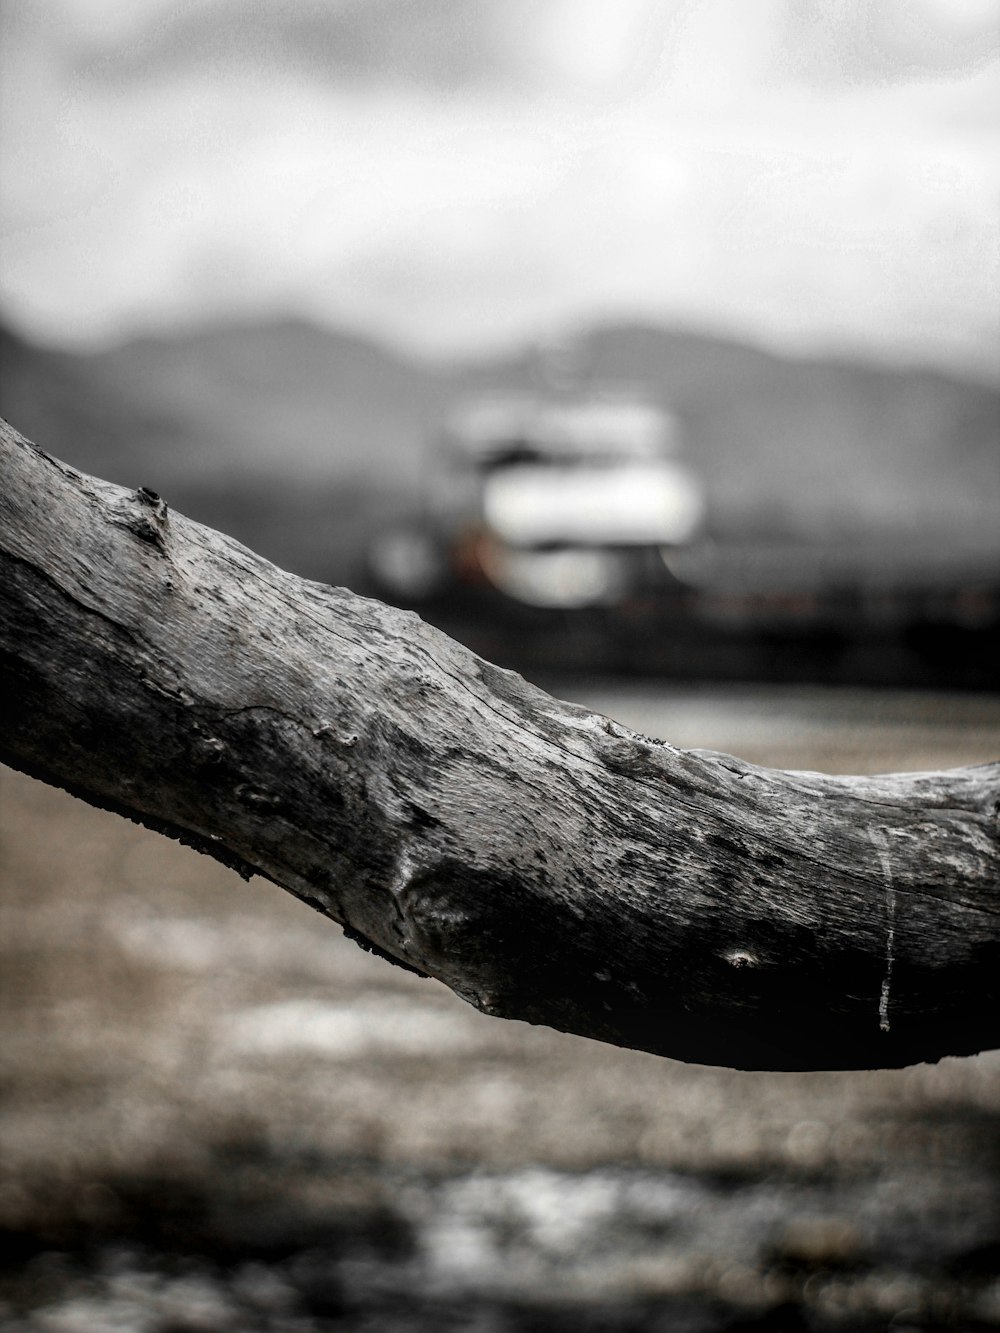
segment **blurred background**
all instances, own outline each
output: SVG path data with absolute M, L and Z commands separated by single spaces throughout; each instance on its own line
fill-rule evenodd
M 991 0 L 131 0 L 3 0 L 0 20 L 0 413 L 42 447 L 87 472 L 158 491 L 177 509 L 232 534 L 286 567 L 410 606 L 486 655 L 645 732 L 779 766 L 870 772 L 986 761 L 1000 754 L 1000 12 Z M 975 1328 L 1000 1324 L 1000 1067 L 994 1055 L 883 1075 L 752 1076 L 689 1067 L 483 1018 L 437 987 L 370 960 L 269 885 L 243 886 L 190 853 L 4 771 L 0 776 L 1 1223 L 8 1239 L 0 1318 L 18 1329 L 458 1329 Z

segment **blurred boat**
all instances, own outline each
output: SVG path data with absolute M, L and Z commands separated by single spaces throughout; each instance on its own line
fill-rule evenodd
M 637 394 L 611 392 L 591 395 L 523 395 L 474 399 L 455 409 L 428 457 L 424 490 L 409 515 L 375 535 L 368 550 L 369 573 L 377 595 L 412 608 L 488 657 L 522 669 L 647 672 L 671 675 L 998 688 L 1000 642 L 1000 553 L 894 542 L 736 541 L 712 534 L 705 486 L 684 457 L 682 433 L 675 415 Z
M 524 396 L 477 399 L 454 411 L 431 461 L 422 513 L 375 538 L 369 554 L 372 574 L 385 595 L 424 599 L 469 585 L 484 585 L 522 605 L 558 609 L 615 605 L 646 584 L 651 567 L 666 584 L 664 558 L 692 544 L 704 527 L 706 507 L 703 485 L 681 458 L 679 425 L 668 412 L 640 398 L 622 394 L 565 399 Z

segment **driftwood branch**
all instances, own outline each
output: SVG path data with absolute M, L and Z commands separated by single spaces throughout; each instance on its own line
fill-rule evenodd
M 680 750 L 559 701 L 471 654 L 410 614 L 284 573 L 227 538 L 172 513 L 158 496 L 93 480 L 51 459 L 3 424 L 0 429 L 0 756 L 9 764 L 187 842 L 248 874 L 256 870 L 342 924 L 351 937 L 397 962 L 439 979 L 486 1013 L 528 1021 L 688 1060 L 750 1068 L 889 1067 L 1000 1045 L 1000 764 L 933 774 L 842 778 L 761 769 L 722 755 Z

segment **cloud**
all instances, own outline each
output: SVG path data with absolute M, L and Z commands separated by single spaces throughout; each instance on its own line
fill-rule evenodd
M 878 13 L 899 15 L 898 38 L 953 29 L 949 52 L 969 55 L 956 75 L 932 51 L 918 68 L 899 57 L 884 80 L 857 44 L 871 6 L 844 0 L 576 0 L 333 0 L 328 4 L 134 1 L 129 7 L 82 0 L 7 5 L 5 102 L 0 119 L 4 251 L 0 296 L 28 330 L 63 341 L 230 313 L 297 311 L 439 351 L 467 350 L 531 335 L 538 327 L 609 312 L 728 328 L 802 347 L 831 346 L 984 366 L 1000 347 L 1000 147 L 995 123 L 996 69 L 975 0 L 887 0 Z
M 1000 56 L 1000 15 L 994 0 L 881 0 L 876 5 L 867 0 L 800 0 L 784 7 L 784 29 L 778 46 L 785 70 L 816 84 L 897 84 L 917 80 L 938 79 L 979 72 Z
M 527 0 L 321 0 L 205 0 L 201 3 L 148 9 L 145 23 L 137 30 L 130 26 L 108 38 L 106 31 L 82 32 L 74 57 L 75 71 L 97 82 L 126 83 L 229 68 L 257 71 L 265 78 L 282 69 L 334 84 L 412 86 L 440 93 L 524 79 L 528 65 L 519 55 L 530 43 L 516 41 L 517 28 L 531 30 L 531 7 Z

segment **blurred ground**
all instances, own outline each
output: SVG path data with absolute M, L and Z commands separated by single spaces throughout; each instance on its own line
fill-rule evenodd
M 4 769 L 0 774 L 0 1223 L 4 1233 L 0 1326 L 23 1333 L 180 1332 L 198 1330 L 458 1330 L 973 1329 L 1000 1326 L 1000 1052 L 895 1072 L 766 1076 L 689 1066 L 479 1015 L 445 990 L 362 953 L 330 924 L 265 881 L 247 885 L 206 858 Z M 779 766 L 881 772 L 985 761 L 1000 755 L 1000 699 L 802 689 L 669 688 L 573 682 L 572 696 L 645 732 Z

